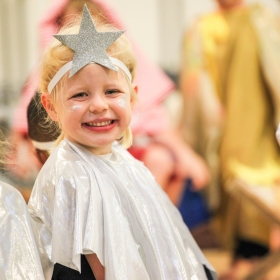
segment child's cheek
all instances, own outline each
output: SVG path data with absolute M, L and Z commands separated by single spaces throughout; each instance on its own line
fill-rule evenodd
M 124 108 L 125 108 L 126 100 L 125 101 L 125 96 L 121 97 L 120 97 L 117 102 L 119 106 L 119 107 Z
M 130 95 L 126 93 L 126 94 L 118 99 L 117 102 L 119 106 L 119 107 L 124 108 L 125 108 L 128 103 L 129 96 Z
M 73 104 L 75 105 L 70 106 L 69 109 L 71 112 L 77 111 L 81 109 L 81 105 Z

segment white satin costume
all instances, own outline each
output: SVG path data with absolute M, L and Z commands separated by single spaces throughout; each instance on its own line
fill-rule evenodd
M 143 164 L 131 156 L 128 152 L 118 145 L 113 146 L 110 159 L 96 156 L 84 148 L 65 139 L 52 152 L 37 178 L 29 202 L 30 213 L 36 224 L 37 233 L 39 237 L 41 258 L 46 279 L 51 279 L 54 263 L 58 263 L 76 270 L 80 270 L 80 255 L 96 253 L 100 261 L 105 268 L 105 280 L 179 280 L 183 279 L 198 280 L 207 279 L 204 270 L 203 265 L 207 266 L 216 280 L 216 273 L 213 268 L 204 257 L 182 220 L 178 211 L 155 181 L 153 176 Z
M 31 221 L 27 206 L 22 196 L 17 189 L 5 183 L 0 181 L 0 280 L 40 280 L 44 279 L 43 272 L 31 224 Z

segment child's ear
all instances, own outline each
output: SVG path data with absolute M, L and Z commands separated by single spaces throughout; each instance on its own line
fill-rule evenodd
M 132 88 L 136 95 L 137 93 L 138 95 L 138 85 L 134 84 L 132 84 Z M 137 99 L 138 98 L 131 98 L 131 106 L 133 107 L 134 106 Z
M 134 84 L 132 84 L 133 90 L 134 90 L 137 95 L 138 93 L 138 85 Z
M 47 112 L 49 116 L 52 120 L 57 122 L 58 120 L 57 112 L 56 111 L 51 99 L 50 95 L 47 93 L 42 93 L 41 98 L 41 102 L 43 106 Z

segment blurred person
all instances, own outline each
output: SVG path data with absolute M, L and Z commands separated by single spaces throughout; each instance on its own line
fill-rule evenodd
M 201 157 L 196 154 L 191 148 L 186 145 L 176 130 L 172 128 L 168 121 L 168 114 L 164 107 L 163 102 L 167 96 L 171 94 L 175 86 L 174 84 L 161 69 L 154 64 L 146 57 L 133 40 L 131 40 L 138 62 L 136 76 L 136 82 L 139 86 L 139 95 L 140 105 L 135 107 L 133 121 L 131 125 L 134 136 L 134 141 L 133 146 L 129 149 L 130 153 L 138 159 L 143 161 L 155 177 L 157 181 L 170 196 L 175 204 L 178 204 L 183 187 L 185 178 L 192 178 L 197 189 L 203 188 L 209 180 L 209 171 Z M 44 48 L 48 45 L 52 35 L 56 33 L 64 24 L 70 20 L 74 14 L 81 11 L 84 4 L 87 4 L 92 14 L 97 14 L 102 18 L 120 29 L 125 29 L 124 25 L 115 11 L 104 0 L 89 0 L 85 1 L 77 0 L 55 0 L 51 5 L 43 17 L 40 23 L 40 29 L 41 47 Z M 27 135 L 27 130 L 26 109 L 29 102 L 32 97 L 37 90 L 38 74 L 37 68 L 29 77 L 21 95 L 21 99 L 15 112 L 12 130 L 12 137 L 16 143 L 31 142 Z M 22 176 L 28 172 L 29 165 L 25 165 L 21 173 L 17 169 L 17 175 Z M 127 36 L 131 39 L 129 32 Z
M 275 132 L 280 116 L 280 89 L 278 82 L 280 76 L 279 65 L 280 60 L 279 53 L 280 27 L 276 18 L 264 8 L 258 5 L 247 6 L 242 0 L 217 0 L 219 7 L 217 11 L 202 17 L 185 33 L 182 53 L 182 64 L 180 76 L 180 89 L 184 103 L 180 127 L 183 132 L 184 139 L 189 144 L 206 160 L 211 170 L 212 179 L 208 189 L 208 202 L 211 208 L 217 212 L 221 222 L 220 228 L 221 238 L 225 246 L 233 250 L 234 262 L 227 279 L 237 279 L 237 269 L 242 267 L 249 271 L 253 265 L 253 259 L 266 255 L 270 249 L 270 244 L 277 246 L 270 238 L 273 228 L 260 211 L 241 199 L 238 201 L 232 197 L 226 189 L 227 183 L 235 178 L 239 178 L 251 184 L 270 185 L 279 184 L 280 150 L 275 137 Z
M 37 92 L 31 100 L 28 106 L 27 111 L 28 131 L 28 135 L 33 145 L 34 149 L 34 153 L 36 154 L 39 164 L 40 169 L 47 159 L 49 155 L 50 150 L 55 146 L 55 142 L 60 134 L 59 129 L 53 129 L 50 127 L 45 125 L 47 117 L 47 113 L 41 103 L 40 96 Z
M 43 272 L 36 243 L 33 233 L 30 215 L 28 211 L 26 203 L 18 190 L 10 185 L 0 180 L 0 260 L 1 258 L 0 267 L 0 279 L 6 280 L 15 279 L 24 279 L 28 280 L 39 279 L 43 279 Z M 4 164 L 2 160 L 8 151 L 8 144 L 3 138 L 0 132 L 0 163 Z
M 28 142 L 31 146 L 28 157 L 28 161 L 27 162 L 25 157 L 25 163 L 28 162 L 38 173 L 46 161 L 49 156 L 51 149 L 55 146 L 55 142 L 60 134 L 60 129 L 54 129 L 46 125 L 47 113 L 41 103 L 40 96 L 37 92 L 32 98 L 27 108 L 27 112 L 28 132 L 27 136 Z M 18 188 L 24 198 L 28 203 L 32 188 L 22 188 L 20 185 Z M 12 156 L 8 158 L 10 162 L 7 166 L 12 165 L 12 168 L 17 168 L 18 164 L 12 164 L 11 160 Z

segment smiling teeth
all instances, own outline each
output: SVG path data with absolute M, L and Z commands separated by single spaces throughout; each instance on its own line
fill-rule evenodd
M 87 123 L 88 127 L 89 126 L 97 127 L 110 125 L 113 121 L 107 121 L 103 122 L 91 123 Z

